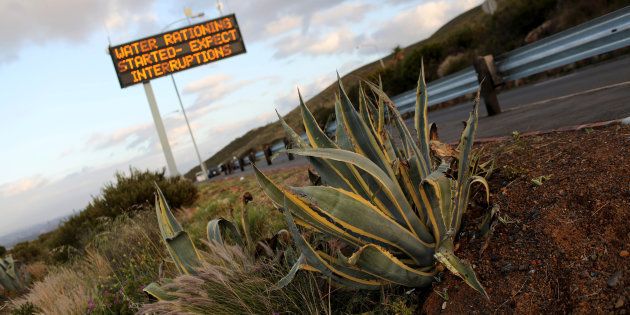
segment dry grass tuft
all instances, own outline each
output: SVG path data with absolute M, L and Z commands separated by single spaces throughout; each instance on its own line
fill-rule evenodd
M 37 261 L 26 266 L 25 268 L 26 272 L 30 275 L 32 281 L 39 281 L 41 280 L 47 275 L 48 271 L 48 267 L 45 263 L 41 261 Z
M 177 298 L 172 301 L 162 301 L 145 305 L 138 313 L 149 314 L 262 314 L 285 313 L 320 314 L 326 310 L 316 284 L 313 277 L 305 277 L 294 282 L 289 289 L 273 290 L 274 284 L 286 270 L 281 270 L 270 264 L 257 263 L 239 247 L 209 244 L 209 253 L 205 254 L 205 262 L 198 275 L 192 276 L 188 275 L 179 277 L 162 287 L 171 294 Z
M 30 292 L 20 299 L 13 301 L 11 307 L 16 309 L 30 302 L 44 314 L 84 314 L 91 306 L 89 301 L 93 301 L 96 294 L 95 285 L 96 282 L 111 275 L 112 270 L 107 260 L 99 254 L 94 252 L 88 252 L 85 260 L 76 263 L 70 267 L 61 267 L 51 271 L 43 280 L 34 284 Z

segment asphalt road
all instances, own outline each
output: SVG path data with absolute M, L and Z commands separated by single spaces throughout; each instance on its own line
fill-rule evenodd
M 583 124 L 624 118 L 630 116 L 630 55 L 614 60 L 583 68 L 564 76 L 511 89 L 498 94 L 503 113 L 489 118 L 482 101 L 479 114 L 478 138 L 506 136 L 515 131 L 522 133 L 532 131 L 542 131 Z M 473 102 L 467 102 L 455 106 L 430 112 L 428 121 L 437 123 L 440 139 L 445 142 L 458 141 L 463 123 L 468 117 Z M 289 163 L 285 154 L 279 154 L 274 160 L 271 166 L 266 165 L 264 160 L 258 162 L 259 168 L 268 170 L 282 167 L 307 164 L 306 159 L 299 157 Z M 245 172 L 235 171 L 231 176 L 242 176 L 252 172 L 252 167 L 246 167 Z M 407 121 L 409 127 L 413 128 L 413 118 Z M 226 178 L 224 175 L 212 179 Z
M 515 131 L 523 132 L 548 130 L 575 125 L 624 118 L 630 116 L 630 56 L 583 68 L 564 76 L 512 89 L 498 94 L 503 113 L 488 118 L 483 101 L 480 107 L 478 137 L 491 137 L 508 135 Z M 458 105 L 429 113 L 429 121 L 437 123 L 440 139 L 447 142 L 457 141 L 462 128 L 461 122 L 467 119 L 473 102 Z M 413 124 L 413 120 L 407 120 L 409 126 Z

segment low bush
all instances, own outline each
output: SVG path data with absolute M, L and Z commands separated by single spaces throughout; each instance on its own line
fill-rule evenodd
M 100 196 L 94 198 L 83 211 L 67 220 L 55 231 L 51 234 L 48 243 L 50 249 L 65 246 L 71 246 L 78 249 L 82 248 L 92 237 L 96 233 L 101 232 L 95 229 L 105 217 L 112 219 L 122 214 L 134 212 L 152 204 L 154 196 L 154 182 L 163 187 L 165 195 L 172 200 L 172 204 L 175 209 L 193 204 L 197 196 L 197 188 L 191 181 L 177 177 L 166 178 L 164 171 L 141 171 L 131 168 L 129 174 L 119 173 L 115 174 L 115 181 L 105 185 Z M 67 255 L 59 255 L 58 260 L 68 260 Z
M 98 229 L 104 231 L 94 236 L 86 246 L 85 254 L 78 256 L 75 261 L 56 267 L 50 267 L 47 275 L 40 281 L 35 283 L 29 293 L 13 303 L 14 312 L 28 310 L 30 305 L 46 314 L 84 314 L 88 313 L 105 314 L 134 314 L 141 305 L 150 301 L 142 290 L 146 284 L 164 275 L 174 274 L 169 265 L 164 263 L 166 257 L 157 227 L 155 215 L 152 211 L 142 211 L 131 217 L 125 214 L 113 219 L 101 221 Z M 43 269 L 37 264 L 33 264 L 33 269 Z

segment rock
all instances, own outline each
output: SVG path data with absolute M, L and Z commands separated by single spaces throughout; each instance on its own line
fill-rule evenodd
M 447 302 L 446 301 L 442 303 L 442 308 L 441 306 L 442 310 L 445 310 L 447 306 Z
M 612 288 L 617 286 L 619 283 L 621 279 L 622 273 L 621 271 L 617 271 L 608 279 L 607 284 L 608 286 Z
M 624 257 L 628 257 L 630 256 L 630 252 L 626 250 L 622 250 L 619 254 L 620 256 L 626 258 Z
M 622 308 L 625 304 L 625 301 L 623 296 L 619 297 L 615 303 L 614 307 L 617 309 L 618 309 Z
M 545 21 L 545 22 L 528 33 L 525 39 L 524 38 L 525 43 L 531 43 L 536 41 L 546 36 L 550 32 L 551 32 L 554 26 L 553 22 L 550 20 Z

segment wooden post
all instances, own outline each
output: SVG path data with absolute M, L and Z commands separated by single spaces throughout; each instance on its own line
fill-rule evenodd
M 250 150 L 249 154 L 248 157 L 249 155 L 249 160 L 252 165 L 255 165 L 256 161 L 256 158 L 254 150 Z
M 238 161 L 239 163 L 239 167 L 242 172 L 244 171 L 244 166 L 245 162 L 244 161 L 244 157 L 240 157 Z
M 491 116 L 501 113 L 501 109 L 496 94 L 495 86 L 496 87 L 502 83 L 497 81 L 501 78 L 496 72 L 492 55 L 487 56 L 479 56 L 474 59 L 473 65 L 477 73 L 481 91 L 480 93 L 484 100 L 488 115 Z
M 263 150 L 266 161 L 268 165 L 272 165 L 271 156 L 272 155 L 271 151 L 271 147 L 270 145 L 266 145 Z
M 291 144 L 289 140 L 285 137 L 284 139 L 283 137 L 284 146 L 285 144 L 285 149 L 291 149 Z M 288 153 L 287 151 L 288 160 L 294 160 L 294 155 L 292 153 Z

